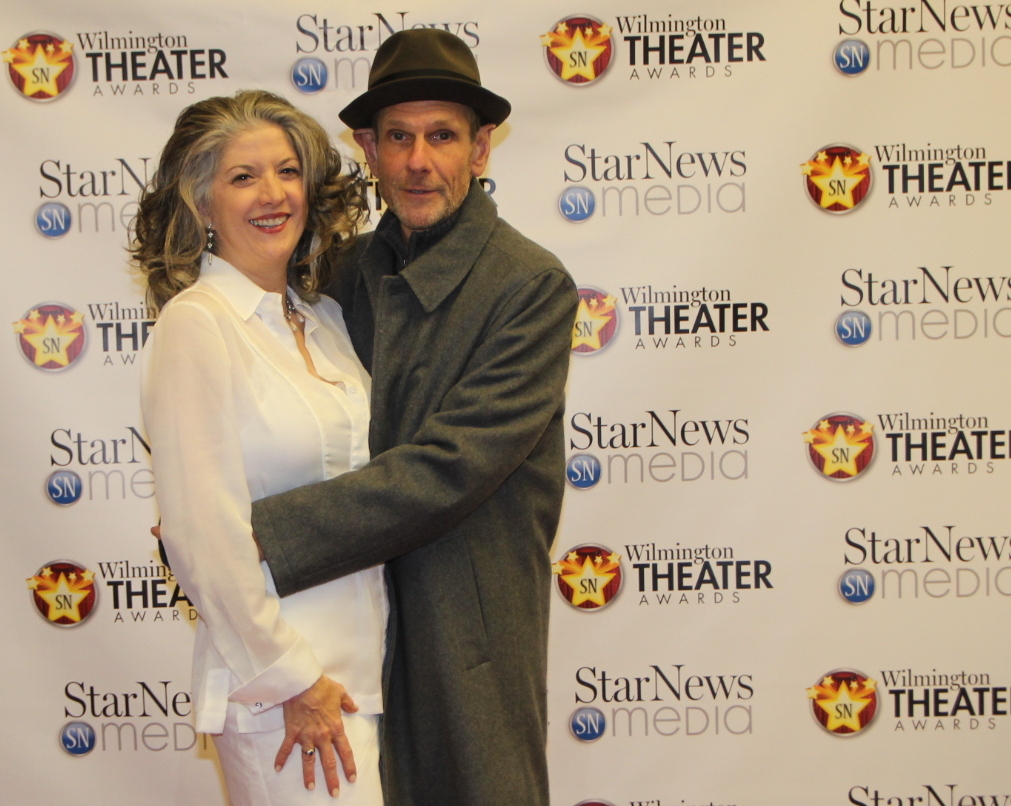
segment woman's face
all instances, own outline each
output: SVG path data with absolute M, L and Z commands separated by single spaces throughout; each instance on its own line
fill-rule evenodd
M 215 252 L 267 290 L 281 291 L 284 287 L 288 262 L 304 230 L 306 222 L 306 205 L 301 164 L 284 131 L 275 124 L 263 124 L 236 135 L 224 148 L 211 187 L 209 208 L 206 213 L 215 231 Z

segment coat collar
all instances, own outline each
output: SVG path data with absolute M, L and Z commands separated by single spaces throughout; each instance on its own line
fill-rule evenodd
M 431 313 L 457 288 L 470 271 L 491 235 L 497 220 L 497 207 L 475 179 L 471 185 L 453 228 L 419 257 L 407 265 L 399 274 L 409 286 L 427 313 Z M 374 236 L 362 259 L 362 270 L 371 298 L 376 299 L 382 277 L 389 274 L 389 262 L 385 253 L 390 247 Z M 378 226 L 400 226 L 391 211 L 387 211 Z

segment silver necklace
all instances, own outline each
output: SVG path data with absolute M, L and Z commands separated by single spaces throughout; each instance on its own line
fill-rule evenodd
M 297 312 L 292 301 L 286 292 L 284 296 L 285 304 L 284 317 L 288 325 L 293 332 L 298 332 L 301 326 L 304 324 L 305 320 L 301 314 Z

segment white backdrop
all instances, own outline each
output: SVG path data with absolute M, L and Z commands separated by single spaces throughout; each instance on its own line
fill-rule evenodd
M 2 627 L 12 646 L 2 676 L 9 704 L 0 746 L 6 803 L 83 798 L 109 805 L 223 803 L 209 743 L 194 734 L 187 693 L 193 612 L 153 553 L 154 489 L 138 414 L 136 356 L 152 320 L 124 253 L 136 198 L 181 107 L 199 98 L 259 86 L 279 92 L 324 121 L 352 157 L 355 146 L 336 113 L 362 90 L 374 50 L 392 31 L 415 25 L 449 26 L 475 50 L 486 85 L 513 101 L 513 115 L 497 132 L 487 185 L 506 220 L 560 256 L 584 292 L 568 393 L 569 490 L 553 557 L 557 561 L 549 679 L 551 787 L 555 804 L 1000 804 L 1011 789 L 1003 753 L 1011 726 L 1011 665 L 1003 639 L 1011 582 L 1007 505 L 1011 418 L 1006 372 L 1011 311 L 1006 239 L 1011 179 L 1008 105 L 1011 11 L 1006 4 L 784 0 L 570 5 L 553 1 L 498 7 L 463 1 L 385 7 L 355 2 L 65 3 L 43 0 L 8 7 L 1 22 L 5 261 L 0 281 L 13 333 L 3 361 Z

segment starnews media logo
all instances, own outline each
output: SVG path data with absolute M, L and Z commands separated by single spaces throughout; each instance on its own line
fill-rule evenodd
M 81 756 L 86 755 L 95 749 L 97 742 L 97 736 L 95 730 L 89 723 L 80 721 L 73 721 L 65 724 L 60 732 L 60 744 L 65 752 L 74 756 Z
M 565 187 L 559 197 L 558 204 L 559 210 L 563 217 L 575 223 L 581 223 L 591 218 L 596 209 L 596 197 L 592 190 L 580 185 Z
M 38 31 L 23 35 L 8 49 L 0 52 L 12 87 L 23 97 L 33 101 L 46 102 L 60 97 L 70 89 L 76 74 L 76 63 L 73 51 L 73 43 L 56 34 Z
M 871 59 L 869 46 L 860 39 L 847 39 L 840 42 L 833 50 L 832 58 L 834 66 L 842 75 L 850 77 L 862 74 L 869 68 Z
M 873 721 L 878 709 L 879 701 L 876 681 L 857 671 L 848 669 L 841 669 L 830 672 L 822 677 L 819 682 L 807 689 L 812 714 L 820 727 L 832 735 L 845 737 L 855 735 L 865 730 Z
M 819 150 L 806 162 L 801 165 L 805 192 L 812 203 L 824 212 L 839 214 L 852 212 L 866 200 L 872 186 L 871 157 L 859 149 L 843 144 L 827 145 Z
M 595 707 L 589 706 L 576 709 L 571 715 L 569 721 L 569 728 L 573 737 L 579 741 L 586 743 L 595 741 L 604 735 L 607 725 L 607 721 L 603 712 Z
M 849 481 L 862 474 L 870 465 L 875 455 L 876 443 L 873 424 L 856 415 L 844 413 L 826 415 L 802 435 L 807 448 L 807 455 L 812 467 L 824 477 L 834 481 Z
M 592 454 L 581 453 L 571 456 L 566 465 L 566 479 L 570 485 L 577 489 L 585 490 L 597 486 L 602 476 L 602 465 L 598 458 Z
M 595 17 L 584 15 L 572 15 L 556 23 L 551 30 L 540 37 L 547 66 L 557 78 L 570 86 L 585 87 L 597 81 L 605 75 L 611 65 L 615 54 L 611 27 Z
M 37 613 L 50 624 L 62 627 L 77 627 L 93 615 L 97 602 L 97 591 L 93 572 L 77 562 L 60 560 L 48 563 L 26 580 L 33 606 Z
M 593 544 L 584 544 L 570 549 L 562 559 L 552 565 L 552 573 L 557 577 L 556 588 L 564 600 L 575 609 L 583 611 L 599 610 L 611 603 L 619 595 L 623 582 L 623 574 L 620 556 L 604 546 Z
M 577 355 L 591 355 L 600 351 L 610 343 L 617 333 L 619 324 L 616 298 L 604 291 L 591 287 L 578 287 L 579 304 L 573 329 L 572 352 Z
M 837 584 L 837 589 L 844 600 L 851 604 L 862 604 L 868 601 L 874 596 L 876 585 L 874 577 L 866 568 L 854 568 L 846 570 L 840 577 Z
M 50 302 L 40 304 L 32 308 L 13 324 L 17 345 L 24 358 L 37 369 L 45 371 L 58 371 L 66 369 L 81 357 L 87 342 L 84 315 L 71 307 L 61 303 Z
M 844 310 L 836 319 L 834 325 L 834 331 L 837 339 L 843 344 L 849 347 L 859 346 L 865 343 L 870 339 L 873 329 L 870 316 L 862 310 Z
M 329 76 L 329 71 L 325 62 L 318 58 L 311 56 L 299 58 L 293 65 L 290 74 L 291 81 L 296 90 L 305 94 L 316 94 L 326 88 Z
M 51 502 L 59 506 L 71 506 L 81 499 L 83 491 L 83 484 L 80 475 L 72 470 L 56 470 L 47 477 L 45 487 L 46 494 Z

